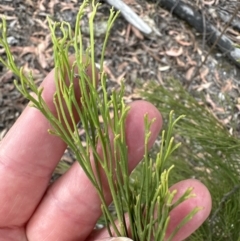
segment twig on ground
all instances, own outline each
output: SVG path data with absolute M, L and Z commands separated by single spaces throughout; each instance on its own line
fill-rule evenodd
M 122 1 L 120 0 L 105 0 L 107 3 L 118 9 L 128 22 L 138 29 L 144 34 L 148 36 L 149 35 L 152 33 L 152 29 L 134 12 L 131 8 Z

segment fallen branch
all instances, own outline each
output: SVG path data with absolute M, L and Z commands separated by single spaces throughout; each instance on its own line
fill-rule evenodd
M 120 0 L 105 0 L 107 3 L 118 9 L 128 22 L 138 29 L 144 34 L 148 36 L 152 33 L 152 29 L 134 12 L 131 8 L 122 1 Z
M 208 21 L 203 19 L 203 17 L 200 12 L 197 11 L 187 4 L 182 2 L 181 0 L 160 0 L 159 5 L 160 3 L 160 6 L 166 9 L 185 21 L 191 26 L 195 28 L 198 32 L 206 35 L 206 40 L 209 44 L 213 45 L 217 41 L 216 45 L 223 53 L 226 56 L 237 66 L 240 67 L 240 50 L 226 35 L 221 33 L 218 29 L 209 22 Z M 205 20 L 205 25 L 204 23 Z

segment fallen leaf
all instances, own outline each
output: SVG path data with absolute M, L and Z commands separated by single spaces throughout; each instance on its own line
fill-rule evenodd
M 182 55 L 183 51 L 183 49 L 181 46 L 179 49 L 175 47 L 171 48 L 171 49 L 166 51 L 165 53 L 169 56 L 173 57 L 177 57 L 181 55 Z
M 116 78 L 110 69 L 105 63 L 103 66 L 103 68 L 104 72 L 109 76 L 112 81 L 117 82 L 117 79 Z
M 234 86 L 231 80 L 229 78 L 226 82 L 226 84 L 221 88 L 221 92 L 224 92 L 222 93 L 226 92 L 225 93 L 228 92 L 231 90 L 232 90 L 233 86 Z
M 45 0 L 41 0 L 38 5 L 39 10 L 42 11 L 46 11 L 46 9 L 44 5 Z
M 178 37 L 179 34 L 180 33 L 174 30 L 170 30 L 168 33 L 170 36 L 175 35 L 177 35 Z
M 13 11 L 16 10 L 12 7 L 5 5 L 1 5 L 0 3 L 0 10 L 3 9 L 5 11 Z
M 176 58 L 176 59 L 178 66 L 182 67 L 186 67 L 186 64 L 178 58 Z
M 142 40 L 144 39 L 144 37 L 138 29 L 133 26 L 131 26 L 131 30 L 132 30 L 136 37 Z
M 33 46 L 26 46 L 22 47 L 16 46 L 17 47 L 12 47 L 10 48 L 12 53 L 18 53 L 20 57 L 21 57 L 27 54 L 31 53 L 35 53 L 35 47 Z
M 132 58 L 133 62 L 137 63 L 137 64 L 141 65 L 141 64 L 136 56 L 133 56 Z
M 181 40 L 176 40 L 180 45 L 187 46 L 191 46 L 192 44 L 192 42 L 188 42 Z
M 212 84 L 212 82 L 208 82 L 208 83 L 201 84 L 197 89 L 198 92 L 203 91 L 201 90 L 208 89 Z
M 185 36 L 181 34 L 178 34 L 175 38 L 176 41 L 180 44 L 184 46 L 190 46 L 194 43 L 190 42 L 184 41 Z
M 227 125 L 229 122 L 230 124 L 230 122 L 232 118 L 232 116 L 228 116 L 228 117 L 222 120 L 220 120 L 221 123 L 225 125 Z M 232 134 L 231 132 L 230 134 Z
M 117 77 L 116 81 L 120 86 L 123 81 L 124 79 L 125 74 L 126 76 L 126 71 L 124 71 L 121 75 Z
M 206 1 L 203 0 L 203 4 L 206 5 L 211 5 L 216 4 L 216 2 L 215 4 L 216 0 L 208 1 L 210 2 Z
M 166 71 L 170 69 L 170 66 L 163 66 L 158 68 L 160 72 Z
M 200 70 L 200 77 L 202 80 L 202 81 L 206 83 L 207 82 L 205 78 L 208 74 L 209 73 L 209 69 L 208 68 L 204 68 L 204 70 Z
M 47 30 L 49 33 L 49 30 L 48 25 L 46 21 L 42 22 L 42 20 L 35 18 L 34 17 L 34 21 L 36 21 L 42 28 Z
M 190 81 L 192 79 L 195 69 L 194 65 L 193 67 L 189 68 L 188 71 L 187 71 L 185 76 L 186 80 Z
M 125 42 L 128 43 L 129 42 L 129 38 L 131 30 L 131 26 L 129 23 L 127 26 L 125 37 Z

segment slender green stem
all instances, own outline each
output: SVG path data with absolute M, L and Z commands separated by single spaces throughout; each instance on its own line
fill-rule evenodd
M 166 164 L 170 156 L 181 145 L 175 143 L 172 133 L 175 125 L 183 116 L 175 118 L 172 111 L 169 116 L 168 130 L 162 132 L 161 146 L 156 160 L 150 157 L 148 148 L 151 135 L 150 129 L 152 124 L 155 120 L 149 120 L 147 115 L 144 116 L 145 135 L 143 160 L 131 176 L 129 176 L 128 144 L 125 131 L 126 119 L 130 109 L 124 102 L 124 83 L 119 91 L 114 91 L 110 94 L 107 88 L 107 77 L 104 71 L 104 58 L 110 31 L 119 13 L 111 9 L 100 59 L 100 73 L 95 66 L 95 38 L 94 33 L 95 19 L 99 5 L 92 1 L 92 12 L 89 17 L 90 45 L 84 50 L 81 29 L 82 19 L 85 15 L 85 10 L 89 3 L 84 0 L 76 17 L 75 31 L 73 35 L 69 22 L 56 23 L 47 17 L 53 44 L 53 53 L 55 65 L 54 78 L 56 89 L 53 99 L 55 107 L 55 112 L 51 112 L 42 95 L 44 89 L 35 85 L 32 75 L 26 76 L 22 68 L 17 67 L 6 40 L 7 36 L 6 19 L 2 21 L 0 28 L 2 35 L 0 43 L 6 51 L 7 61 L 0 57 L 0 61 L 20 78 L 20 83 L 15 81 L 16 86 L 23 95 L 32 102 L 32 106 L 38 109 L 49 121 L 52 127 L 49 132 L 61 138 L 73 151 L 77 160 L 98 193 L 104 218 L 109 235 L 130 236 L 136 241 L 149 241 L 153 238 L 159 241 L 164 240 L 166 231 L 169 221 L 169 214 L 171 210 L 185 200 L 192 197 L 190 188 L 176 203 L 172 204 L 175 192 L 170 192 L 168 184 L 169 174 L 173 167 L 167 168 Z M 115 209 L 115 217 L 108 209 L 109 204 L 106 199 L 106 190 L 110 191 Z M 185 223 L 191 219 L 198 209 L 194 209 L 181 223 L 170 237 L 172 238 Z M 85 131 L 85 147 L 79 135 L 79 125 Z M 75 50 L 75 60 L 69 63 L 69 52 L 70 48 Z M 97 76 L 100 76 L 100 92 L 97 87 Z M 34 98 L 28 91 L 35 93 Z M 91 69 L 91 76 L 86 72 Z M 60 30 L 61 36 L 55 34 Z M 133 188 L 133 182 L 138 184 Z M 114 223 L 116 218 L 119 223 Z M 80 92 L 80 96 L 75 95 Z

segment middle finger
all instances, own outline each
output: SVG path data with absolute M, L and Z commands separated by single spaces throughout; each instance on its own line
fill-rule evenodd
M 92 231 L 97 220 L 101 214 L 101 204 L 97 193 L 78 163 L 74 163 L 70 170 L 55 183 L 48 191 L 45 197 L 27 227 L 27 235 L 29 240 L 39 241 L 42 240 L 84 240 L 90 233 Z M 162 122 L 160 114 L 156 108 L 148 102 L 142 101 L 138 101 L 131 104 L 131 108 L 126 119 L 126 139 L 128 150 L 129 170 L 131 171 L 138 163 L 142 159 L 144 152 L 144 116 L 147 112 L 149 120 L 156 118 L 156 120 L 151 127 L 151 136 L 149 142 L 149 147 L 152 146 L 162 126 Z M 108 185 L 103 176 L 103 184 L 105 192 L 105 196 L 107 203 L 111 203 L 111 196 L 108 190 Z

